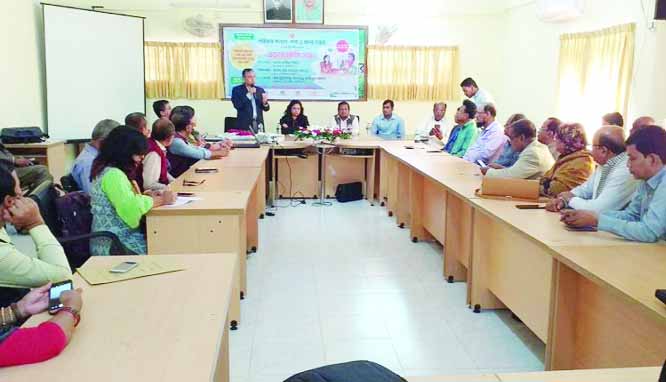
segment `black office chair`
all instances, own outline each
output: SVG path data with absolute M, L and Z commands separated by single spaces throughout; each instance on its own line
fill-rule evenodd
M 80 191 L 80 189 L 74 178 L 71 173 L 62 177 L 61 176 L 60 183 L 61 185 L 64 190 L 65 191 L 69 193 L 70 192 Z
M 230 130 L 236 129 L 237 119 L 236 117 L 225 117 L 224 122 L 224 132 L 228 132 Z
M 90 199 L 88 195 L 82 192 L 69 193 L 60 197 L 55 187 L 51 185 L 43 190 L 30 196 L 38 205 L 45 224 L 63 247 L 70 266 L 74 270 L 82 266 L 91 255 L 90 250 L 90 240 L 97 240 L 108 241 L 109 255 L 116 256 L 137 255 L 132 251 L 126 248 L 114 233 L 105 231 L 101 232 L 91 232 L 92 218 L 92 213 L 90 209 Z M 68 216 L 59 216 L 56 199 L 60 203 L 65 203 L 69 208 L 59 208 L 67 211 Z M 67 201 L 66 198 L 77 199 Z

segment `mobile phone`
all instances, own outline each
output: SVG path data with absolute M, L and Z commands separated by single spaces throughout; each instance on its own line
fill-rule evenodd
M 124 262 L 119 264 L 112 268 L 109 272 L 114 273 L 124 273 L 128 272 L 139 265 L 138 264 L 137 262 L 133 262 L 127 261 L 129 262 Z
M 590 226 L 578 227 L 568 226 L 569 225 L 565 226 L 565 228 L 566 230 L 574 232 L 597 232 L 597 227 Z
M 665 304 L 666 304 L 666 289 L 660 289 L 655 291 L 655 295 L 659 300 Z
M 545 205 L 543 206 L 536 204 L 526 204 L 524 205 L 516 205 L 516 208 L 523 210 L 528 210 L 545 209 Z
M 194 193 L 190 192 L 177 192 L 177 196 L 188 197 L 194 196 Z
M 65 291 L 73 290 L 73 285 L 71 280 L 66 281 L 60 282 L 52 285 L 49 291 L 49 305 L 48 307 L 49 313 L 53 314 L 63 307 L 63 305 L 60 299 L 60 295 Z
M 213 167 L 201 167 L 195 169 L 195 173 L 211 173 L 218 172 L 218 169 Z
M 481 167 L 483 168 L 487 167 L 487 164 L 481 160 L 477 160 L 477 164 Z

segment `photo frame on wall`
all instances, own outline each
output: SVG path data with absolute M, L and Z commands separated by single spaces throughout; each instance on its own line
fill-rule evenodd
M 294 18 L 294 22 L 298 24 L 324 24 L 324 0 L 293 0 Z
M 264 0 L 264 23 L 293 23 L 293 0 Z

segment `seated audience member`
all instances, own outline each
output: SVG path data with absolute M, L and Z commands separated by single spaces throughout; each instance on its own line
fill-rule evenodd
M 511 135 L 510 131 L 510 127 L 513 123 L 518 121 L 522 119 L 526 119 L 525 115 L 519 113 L 511 115 L 504 125 L 504 133 L 507 138 L 506 142 L 503 146 L 502 151 L 499 156 L 498 159 L 488 165 L 489 167 L 498 169 L 512 166 L 517 160 L 520 153 L 513 151 L 509 138 Z
M 155 191 L 164 190 L 174 179 L 169 173 L 169 162 L 167 158 L 167 149 L 173 142 L 175 135 L 175 128 L 172 122 L 166 119 L 158 119 L 153 124 L 151 136 L 148 140 L 148 152 L 143 161 L 142 171 L 143 189 Z
M 343 102 L 338 103 L 338 112 L 332 119 L 329 125 L 330 128 L 338 128 L 351 131 L 352 135 L 356 136 L 360 134 L 359 117 L 351 114 L 350 113 L 350 105 L 345 101 L 341 101 Z
M 536 130 L 534 124 L 526 119 L 522 119 L 512 124 L 510 128 L 511 134 L 509 138 L 514 151 L 520 153 L 517 161 L 510 167 L 498 169 L 492 168 L 482 168 L 481 171 L 484 175 L 491 177 L 528 179 L 539 179 L 546 171 L 552 167 L 554 160 L 547 147 L 536 140 Z
M 63 292 L 60 297 L 63 307 L 49 320 L 40 324 L 36 327 L 27 328 L 19 327 L 20 323 L 33 315 L 41 313 L 48 309 L 50 283 L 31 291 L 16 303 L 9 306 L 0 308 L 0 367 L 14 366 L 42 362 L 50 359 L 60 354 L 67 345 L 73 334 L 75 327 L 79 324 L 82 306 L 81 289 Z
M 285 135 L 293 134 L 300 129 L 304 129 L 309 127 L 309 122 L 307 116 L 304 115 L 304 109 L 300 100 L 292 100 L 290 102 L 285 110 L 283 117 L 279 121 L 281 128 L 281 133 Z
M 538 132 L 537 137 L 538 141 L 548 147 L 554 159 L 558 159 L 559 153 L 556 147 L 556 137 L 559 126 L 563 123 L 559 119 L 552 117 L 545 120 Z
M 135 129 L 141 133 L 147 138 L 149 138 L 151 134 L 151 131 L 146 119 L 146 117 L 143 113 L 135 112 L 136 113 L 131 113 L 126 116 L 125 121 L 125 125 Z
M 392 139 L 399 140 L 405 138 L 405 125 L 403 119 L 395 114 L 394 113 L 394 102 L 391 100 L 385 100 L 382 104 L 382 115 L 376 117 L 372 123 L 372 133 L 377 136 L 383 139 Z
M 101 145 L 103 141 L 114 128 L 115 128 L 121 125 L 117 122 L 110 119 L 105 119 L 96 124 L 93 130 L 91 138 L 91 142 L 88 143 L 77 157 L 72 168 L 71 174 L 80 189 L 89 195 L 91 185 L 90 178 L 90 174 L 93 161 L 97 156 Z
M 491 103 L 495 103 L 493 96 L 485 90 L 480 88 L 475 81 L 471 78 L 467 78 L 462 81 L 460 85 L 465 96 L 469 98 L 477 107 L 477 109 L 482 109 L 486 104 Z
M 445 115 L 447 107 L 446 103 L 442 102 L 438 102 L 433 105 L 433 112 L 426 119 L 416 132 L 416 138 L 427 138 L 431 136 L 434 136 L 441 141 L 447 142 L 450 128 L 445 118 Z
M 472 101 L 464 100 L 463 105 L 458 108 L 456 115 L 456 122 L 460 127 L 456 135 L 452 134 L 445 148 L 450 146 L 448 152 L 452 155 L 462 158 L 466 153 L 468 149 L 475 141 L 478 135 L 478 131 L 475 119 L 477 112 L 477 107 Z M 453 141 L 451 145 L 450 144 L 453 137 Z
M 167 190 L 160 192 L 148 192 L 148 195 L 142 195 L 136 184 L 130 180 L 135 178 L 135 173 L 144 156 L 148 151 L 148 146 L 146 138 L 133 128 L 122 126 L 113 130 L 103 142 L 98 156 L 94 161 L 91 173 L 92 186 L 91 191 L 91 208 L 93 216 L 92 232 L 109 231 L 115 234 L 126 248 L 138 254 L 146 254 L 146 239 L 140 228 L 140 223 L 144 215 L 153 208 L 168 204 L 172 204 L 176 199 L 175 193 Z M 91 242 L 91 251 L 93 255 L 109 255 L 109 241 L 96 239 Z
M 656 124 L 655 120 L 651 117 L 647 116 L 637 118 L 633 123 L 630 133 L 631 134 L 643 127 L 649 126 L 652 125 L 656 125 Z
M 16 157 L 0 142 L 0 160 L 9 163 L 14 167 L 22 188 L 25 193 L 29 195 L 35 194 L 49 186 L 53 183 L 53 177 L 46 166 L 42 165 L 35 165 L 31 160 L 21 157 Z
M 22 197 L 19 180 L 11 164 L 2 162 L 0 167 L 0 286 L 4 288 L 0 296 L 0 306 L 5 306 L 14 302 L 20 294 L 18 289 L 38 287 L 49 282 L 60 282 L 71 278 L 71 271 L 64 250 L 45 224 L 36 203 L 32 199 Z M 19 230 L 28 232 L 36 249 L 36 256 L 21 253 L 13 244 L 11 239 L 4 228 L 7 223 L 11 224 Z
M 599 230 L 609 232 L 631 241 L 648 242 L 654 242 L 666 239 L 666 131 L 658 126 L 647 126 L 637 131 L 629 137 L 626 142 L 629 170 L 635 178 L 641 181 L 629 205 L 623 211 L 604 211 L 600 213 L 579 210 L 573 211 L 563 211 L 561 219 L 567 225 L 578 227 L 592 227 L 597 226 Z
M 548 170 L 540 180 L 540 192 L 542 196 L 555 197 L 561 193 L 566 192 L 582 184 L 589 179 L 594 170 L 594 160 L 590 152 L 586 149 L 587 141 L 584 127 L 580 124 L 575 123 L 571 124 L 562 124 L 557 131 L 556 138 L 556 146 L 559 156 L 552 168 Z
M 604 126 L 594 134 L 592 146 L 592 155 L 595 161 L 599 165 L 593 174 L 586 182 L 570 191 L 562 192 L 547 204 L 546 209 L 553 212 L 559 211 L 565 208 L 569 208 L 577 210 L 587 210 L 599 213 L 605 211 L 614 211 L 623 209 L 629 202 L 638 184 L 637 180 L 632 177 L 627 166 L 627 155 L 625 151 L 625 137 L 623 128 L 616 126 Z
M 474 143 L 468 149 L 463 158 L 468 161 L 474 163 L 480 160 L 487 164 L 495 160 L 501 153 L 504 144 L 508 141 L 508 137 L 504 134 L 504 130 L 496 120 L 496 107 L 492 104 L 486 104 L 477 114 L 477 125 L 483 129 Z
M 189 144 L 208 149 L 212 151 L 218 151 L 222 149 L 222 148 L 231 149 L 233 145 L 231 139 L 225 139 L 219 142 L 212 144 L 208 143 L 197 130 L 193 128 L 187 139 Z M 177 106 L 172 109 L 170 115 L 177 113 L 183 113 L 190 114 L 195 118 L 195 109 L 190 106 L 186 105 Z
M 174 112 L 171 116 L 171 122 L 174 124 L 176 133 L 174 141 L 168 149 L 167 157 L 171 166 L 170 172 L 173 177 L 177 177 L 189 169 L 190 166 L 202 159 L 217 159 L 228 155 L 228 148 L 222 148 L 214 151 L 205 148 L 190 144 L 188 138 L 196 125 L 196 121 L 194 116 L 185 112 Z
M 153 103 L 153 110 L 157 117 L 160 118 L 170 119 L 172 109 L 170 104 L 168 100 L 158 100 Z
M 612 112 L 614 113 L 609 113 L 603 116 L 602 119 L 602 126 L 615 126 L 624 127 L 624 119 L 621 113 L 617 112 Z

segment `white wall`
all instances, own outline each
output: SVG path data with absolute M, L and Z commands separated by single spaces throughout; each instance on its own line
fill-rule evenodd
M 449 18 L 438 17 L 434 16 L 421 16 L 410 21 L 405 19 L 400 20 L 382 19 L 383 23 L 391 24 L 400 22 L 400 27 L 389 43 L 396 45 L 430 45 L 459 46 L 461 58 L 461 77 L 472 76 L 489 88 L 499 88 L 502 78 L 496 74 L 496 66 L 486 64 L 487 57 L 497 57 L 501 50 L 501 38 L 497 32 L 502 26 L 501 20 L 494 16 L 461 16 Z M 185 31 L 182 26 L 184 20 L 188 17 L 196 15 L 199 11 L 183 10 L 175 12 L 157 11 L 139 13 L 146 18 L 146 40 L 165 41 L 219 41 L 217 35 L 199 39 Z M 235 111 L 229 101 L 211 100 L 202 101 L 188 100 L 172 100 L 172 105 L 189 104 L 197 110 L 198 125 L 203 130 L 213 134 L 223 131 L 223 121 L 225 116 L 235 116 Z M 374 42 L 374 34 L 377 18 L 370 16 L 353 16 L 348 12 L 334 8 L 335 2 L 327 2 L 327 10 L 326 23 L 332 25 L 370 25 L 370 43 Z M 405 119 L 408 132 L 414 130 L 432 110 L 432 102 L 397 102 L 395 112 Z M 308 102 L 304 106 L 311 123 L 325 124 L 336 111 L 336 102 Z M 262 13 L 237 11 L 210 17 L 217 23 L 262 23 Z M 351 105 L 352 113 L 361 115 L 362 126 L 381 112 L 381 100 L 371 100 L 367 102 L 355 102 Z M 286 102 L 273 102 L 271 110 L 264 116 L 268 127 L 275 127 L 286 106 Z M 452 120 L 455 109 L 462 99 L 446 100 L 449 104 L 448 119 Z M 149 110 L 154 100 L 147 100 Z M 458 83 L 462 78 L 454 79 Z
M 539 122 L 551 115 L 557 115 L 557 70 L 559 54 L 559 38 L 561 34 L 601 29 L 606 27 L 633 22 L 637 24 L 634 77 L 627 119 L 629 123 L 639 115 L 651 115 L 661 120 L 666 118 L 666 75 L 662 69 L 666 63 L 666 33 L 663 23 L 657 23 L 657 31 L 648 30 L 649 23 L 644 18 L 652 19 L 654 8 L 654 0 L 644 0 L 646 15 L 642 11 L 641 0 L 586 0 L 585 16 L 573 22 L 558 24 L 547 24 L 536 19 L 536 7 L 534 3 L 518 7 L 506 12 L 504 16 L 503 45 L 500 69 L 504 82 L 495 92 L 501 108 L 515 112 L 523 112 L 530 118 Z
M 43 53 L 42 49 L 43 39 L 41 15 L 41 8 L 36 0 L 3 0 L 3 12 L 0 12 L 0 51 L 4 57 L 0 61 L 0 73 L 2 73 L 2 82 L 3 102 L 0 102 L 0 113 L 3 117 L 0 127 L 34 126 L 45 127 L 43 62 Z

